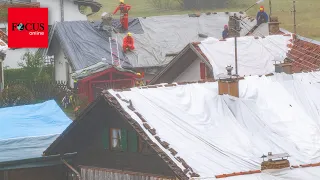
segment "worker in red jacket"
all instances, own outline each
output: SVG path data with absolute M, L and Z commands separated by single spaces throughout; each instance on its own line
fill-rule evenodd
M 129 31 L 126 37 L 124 37 L 123 42 L 123 51 L 125 52 L 128 50 L 126 49 L 133 50 L 135 49 L 134 44 L 134 40 L 131 33 Z
M 128 12 L 131 8 L 131 6 L 124 3 L 124 0 L 120 0 L 120 4 L 119 5 L 115 10 L 113 13 L 113 15 L 117 13 L 120 9 L 120 20 L 123 30 L 126 31 L 128 30 Z

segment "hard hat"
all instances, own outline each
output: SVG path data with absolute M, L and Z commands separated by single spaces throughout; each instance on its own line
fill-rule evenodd
M 101 17 L 105 17 L 103 16 L 107 15 L 107 12 L 103 12 L 101 16 Z
M 126 34 L 129 36 L 133 35 L 129 32 Z
M 260 9 L 261 11 L 264 10 L 264 6 L 260 6 Z
M 141 76 L 141 74 L 140 73 L 136 73 L 136 75 Z
M 120 3 L 124 3 L 124 0 L 119 0 Z

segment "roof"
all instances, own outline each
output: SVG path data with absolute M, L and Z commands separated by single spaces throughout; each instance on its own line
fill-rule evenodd
M 207 36 L 220 38 L 223 27 L 229 20 L 229 14 L 223 13 L 213 13 L 208 15 L 204 14 L 199 17 L 189 17 L 189 15 L 174 15 L 147 17 L 143 17 L 136 19 L 131 19 L 129 23 L 129 31 L 132 32 L 135 42 L 135 50 L 132 52 L 124 54 L 120 53 L 120 58 L 128 65 L 124 65 L 124 67 L 156 67 L 163 66 L 169 63 L 174 58 L 171 56 L 167 56 L 167 54 L 180 52 L 188 43 L 204 40 L 198 34 L 203 34 Z M 64 50 L 66 55 L 74 65 L 74 69 L 78 70 L 94 64 L 101 61 L 102 56 L 103 57 L 109 58 L 110 53 L 107 34 L 97 31 L 97 26 L 99 22 L 92 23 L 84 21 L 77 21 L 73 22 L 65 22 L 59 23 L 56 32 L 57 38 Z M 123 46 L 121 41 L 125 34 L 117 34 L 119 46 Z M 242 29 L 243 33 L 246 34 L 246 30 Z M 82 35 L 86 33 L 86 37 Z M 118 23 L 118 20 L 113 21 Z
M 50 100 L 43 103 L 5 108 L 0 108 L 0 117 L 1 115 L 0 124 L 0 162 L 19 160 L 41 157 L 43 152 L 59 135 L 72 121 L 67 117 L 54 100 Z
M 0 171 L 6 170 L 21 169 L 30 168 L 43 167 L 57 165 L 63 164 L 64 163 L 60 160 L 62 159 L 67 160 L 65 161 L 70 162 L 72 157 L 78 153 L 69 153 L 71 154 L 60 155 L 46 156 L 35 158 L 26 159 L 22 160 L 10 161 L 4 162 L 0 162 Z
M 242 76 L 253 75 L 259 75 L 268 74 L 274 72 L 274 65 L 275 61 L 283 61 L 287 56 L 289 49 L 288 45 L 292 43 L 290 41 L 293 37 L 290 35 L 271 35 L 269 36 L 262 37 L 246 36 L 237 38 L 237 49 L 238 75 Z M 207 38 L 198 45 L 201 51 L 208 59 L 213 69 L 213 74 L 216 79 L 221 75 L 225 74 L 225 67 L 229 65 L 235 67 L 235 53 L 234 49 L 235 39 L 233 38 L 228 38 L 223 41 L 213 38 Z
M 213 38 L 208 38 L 200 42 L 191 43 L 183 50 L 163 69 L 150 81 L 150 84 L 162 83 L 164 82 L 169 83 L 173 82 L 176 77 L 183 72 L 190 63 L 198 58 L 208 66 L 213 72 L 214 77 L 219 78 L 220 75 L 225 74 L 225 66 L 230 65 L 234 66 L 234 39 L 229 37 L 226 41 Z M 270 35 L 272 36 L 258 37 L 250 36 L 242 37 L 238 37 L 237 41 L 238 43 L 238 65 L 239 69 L 238 74 L 241 76 L 268 74 L 274 72 L 274 66 L 275 60 L 282 61 L 287 57 L 288 48 L 288 44 L 291 44 L 291 35 Z M 177 66 L 177 69 L 172 67 Z
M 77 71 L 88 67 L 96 64 L 102 62 L 102 58 L 105 58 L 107 63 L 112 64 L 111 53 L 109 42 L 109 37 L 107 33 L 98 29 L 100 23 L 96 22 L 92 23 L 88 21 L 67 21 L 63 22 L 57 22 L 54 35 L 60 44 L 65 55 L 71 64 L 74 70 Z M 125 54 L 120 51 L 119 53 L 121 61 L 123 62 L 122 67 L 131 68 L 132 66 L 128 60 L 126 60 Z M 131 24 L 136 22 L 139 27 L 139 21 L 131 20 Z M 119 43 L 123 38 L 117 38 Z M 121 49 L 121 45 L 117 48 Z
M 268 152 L 279 153 L 289 153 L 291 157 L 289 159 L 291 165 L 300 165 L 320 162 L 320 156 L 318 138 L 320 136 L 318 111 L 320 99 L 317 95 L 320 87 L 320 72 L 314 72 L 289 75 L 285 74 L 277 74 L 267 77 L 259 77 L 255 76 L 247 77 L 239 82 L 240 98 L 236 98 L 225 95 L 219 96 L 217 82 L 196 83 L 181 85 L 177 84 L 167 85 L 159 85 L 118 91 L 110 90 L 106 91 L 106 99 L 121 112 L 126 119 L 138 130 L 147 136 L 155 146 L 159 148 L 158 152 L 166 155 L 187 177 L 194 176 L 209 179 L 216 179 L 216 175 L 238 172 L 252 172 L 239 174 L 252 174 L 245 176 L 232 177 L 228 179 L 243 179 L 247 180 L 266 179 L 282 180 L 291 178 L 317 180 L 320 176 L 319 167 L 312 168 L 292 169 L 268 173 L 260 172 L 261 155 Z
M 312 71 L 316 70 L 320 68 L 320 44 L 317 44 L 317 42 L 312 40 L 297 39 L 292 43 L 294 44 L 291 50 L 289 51 L 288 56 L 290 59 L 294 60 L 293 63 L 293 71 L 296 72 L 308 71 Z

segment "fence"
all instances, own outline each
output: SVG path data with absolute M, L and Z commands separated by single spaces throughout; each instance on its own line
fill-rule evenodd
M 34 97 L 37 101 L 40 101 L 52 99 L 61 100 L 65 94 L 65 93 L 68 88 L 66 82 L 56 81 L 9 81 L 5 81 L 5 88 L 14 85 L 20 85 L 24 86 L 31 91 Z

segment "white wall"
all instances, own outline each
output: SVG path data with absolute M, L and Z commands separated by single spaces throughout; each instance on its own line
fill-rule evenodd
M 57 81 L 61 81 L 66 82 L 68 78 L 70 83 L 69 85 L 73 88 L 74 86 L 73 80 L 71 76 L 72 71 L 73 73 L 71 66 L 68 64 L 66 64 L 68 62 L 64 55 L 64 54 L 60 48 L 55 54 L 54 56 L 55 72 L 55 80 Z M 68 76 L 67 73 L 67 65 L 68 65 L 69 70 L 70 74 Z
M 37 0 L 37 2 L 40 2 L 40 6 L 43 7 L 48 7 L 49 13 L 49 25 L 51 25 L 56 21 L 60 22 L 61 21 L 61 17 L 60 0 Z M 78 9 L 78 5 L 74 4 L 75 3 L 71 0 L 64 0 L 64 21 L 70 21 L 87 20 L 87 19 L 86 15 L 81 14 Z
M 201 79 L 200 74 L 200 64 L 201 60 L 198 58 L 184 71 L 173 81 L 176 82 L 180 82 L 193 81 L 197 81 Z
M 1 67 L 0 71 L 1 75 L 0 73 L 1 80 L 0 78 L 0 93 L 4 87 L 4 76 L 3 67 L 2 63 L 3 63 L 2 59 L 0 59 L 0 69 Z

